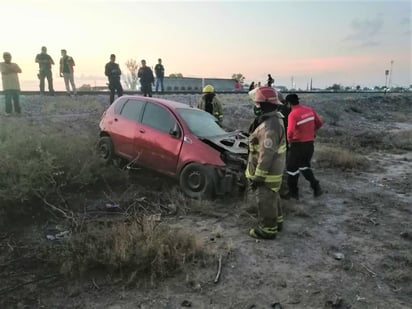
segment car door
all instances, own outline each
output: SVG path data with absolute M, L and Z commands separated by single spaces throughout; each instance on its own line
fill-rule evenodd
M 112 126 L 112 131 L 114 147 L 117 154 L 130 160 L 135 160 L 139 155 L 136 146 L 136 139 L 139 135 L 139 121 L 145 102 L 133 99 L 128 99 L 119 110 L 118 114 L 115 115 L 114 120 Z
M 144 165 L 166 174 L 174 175 L 176 173 L 178 160 L 183 141 L 181 128 L 173 114 L 165 107 L 151 102 L 147 102 L 142 115 L 141 126 L 139 130 L 140 135 L 137 141 L 139 143 L 138 148 L 142 148 L 141 158 L 141 162 L 144 162 Z

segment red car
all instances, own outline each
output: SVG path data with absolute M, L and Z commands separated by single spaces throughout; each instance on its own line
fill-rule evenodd
M 100 124 L 100 138 L 98 146 L 100 157 L 108 162 L 112 161 L 117 158 L 126 159 L 130 164 L 134 164 L 151 169 L 178 179 L 182 191 L 187 195 L 195 198 L 221 195 L 244 188 L 245 182 L 244 173 L 247 157 L 247 138 L 242 132 L 228 132 L 219 126 L 215 117 L 204 111 L 182 103 L 156 98 L 133 96 L 121 96 L 106 110 L 102 116 Z

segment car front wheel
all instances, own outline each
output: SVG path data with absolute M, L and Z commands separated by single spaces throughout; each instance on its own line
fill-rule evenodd
M 112 162 L 114 158 L 114 149 L 112 141 L 110 137 L 108 136 L 104 136 L 100 138 L 98 145 L 98 152 L 100 159 L 104 162 L 108 164 Z
M 180 186 L 183 192 L 188 196 L 194 198 L 208 198 L 213 197 L 215 191 L 214 188 L 216 177 L 215 171 L 211 167 L 196 163 L 190 163 L 184 167 L 180 174 L 179 180 Z

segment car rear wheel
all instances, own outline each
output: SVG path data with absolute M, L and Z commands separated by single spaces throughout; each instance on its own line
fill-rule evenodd
M 179 180 L 182 191 L 188 196 L 194 198 L 208 198 L 213 197 L 215 191 L 214 187 L 216 178 L 216 174 L 214 170 L 210 167 L 201 164 L 195 163 L 190 163 L 184 167 L 180 174 Z
M 107 136 L 102 136 L 104 137 L 101 137 L 98 143 L 98 152 L 100 159 L 104 162 L 108 164 L 112 162 L 114 158 L 114 149 L 113 144 L 111 138 Z

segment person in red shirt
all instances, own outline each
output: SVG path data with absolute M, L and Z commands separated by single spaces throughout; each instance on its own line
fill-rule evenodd
M 311 161 L 314 150 L 314 145 L 315 133 L 323 124 L 323 123 L 319 116 L 312 108 L 300 104 L 299 97 L 295 94 L 288 94 L 285 99 L 286 102 L 291 104 L 292 109 L 288 117 L 287 136 L 287 140 L 289 144 L 289 149 L 287 157 L 287 167 L 289 195 L 292 198 L 299 199 L 298 181 L 300 173 L 309 181 L 315 197 L 321 196 L 322 192 L 319 182 L 315 177 L 311 168 Z

